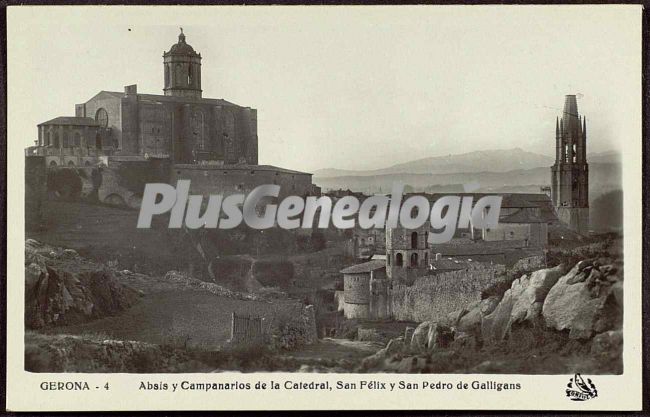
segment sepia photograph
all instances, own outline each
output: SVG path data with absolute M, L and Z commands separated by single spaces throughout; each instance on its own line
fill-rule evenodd
M 84 374 L 308 374 L 325 390 L 365 389 L 317 375 L 483 374 L 470 388 L 504 392 L 535 388 L 516 379 L 491 380 L 491 376 L 558 376 L 553 399 L 566 405 L 597 404 L 603 391 L 625 389 L 598 383 L 608 376 L 622 378 L 640 366 L 640 300 L 628 293 L 640 293 L 641 145 L 641 8 L 564 6 L 552 7 L 362 7 L 13 7 L 8 19 L 9 140 L 25 170 L 15 173 L 24 205 L 19 233 L 7 243 L 25 262 L 11 279 L 23 319 L 9 320 L 22 336 L 21 370 L 43 381 L 70 374 L 74 390 L 84 390 Z M 231 379 L 212 379 L 213 389 L 251 389 Z M 133 392 L 161 389 L 155 377 L 138 379 Z M 189 378 L 177 390 L 204 389 Z

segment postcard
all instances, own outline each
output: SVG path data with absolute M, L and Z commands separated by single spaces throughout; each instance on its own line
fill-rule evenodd
M 13 411 L 258 410 L 637 410 L 641 408 L 642 59 L 641 5 L 433 6 L 12 6 L 7 9 L 8 208 L 7 301 L 7 409 Z

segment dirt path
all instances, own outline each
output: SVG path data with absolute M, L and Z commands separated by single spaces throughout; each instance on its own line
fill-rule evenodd
M 287 355 L 300 361 L 308 362 L 311 360 L 345 360 L 356 361 L 373 354 L 378 350 L 384 347 L 384 344 L 376 342 L 358 341 L 345 339 L 331 338 L 323 338 L 316 343 Z

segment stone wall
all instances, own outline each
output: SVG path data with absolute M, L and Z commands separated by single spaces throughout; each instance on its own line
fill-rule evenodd
M 451 312 L 461 308 L 481 299 L 481 293 L 484 289 L 501 280 L 501 276 L 505 271 L 505 266 L 475 263 L 465 270 L 447 272 L 434 276 L 428 276 L 419 278 L 410 286 L 395 284 L 390 292 L 390 299 L 393 318 L 397 320 L 420 321 L 430 320 L 434 321 L 441 320 Z
M 46 185 L 47 171 L 45 163 L 45 157 L 41 156 L 29 156 L 25 158 L 25 224 L 26 230 L 34 230 L 38 228 L 42 220 L 42 205 L 46 195 Z
M 167 160 L 154 160 L 150 161 L 140 160 L 125 160 L 109 157 L 107 166 L 99 167 L 58 167 L 48 168 L 47 190 L 50 196 L 65 199 L 69 201 L 83 201 L 104 203 L 124 207 L 136 208 L 140 207 L 141 197 L 146 183 L 168 182 L 169 176 L 169 164 Z
M 305 196 L 313 194 L 313 188 L 311 180 L 311 174 L 272 168 L 273 167 L 247 165 L 235 166 L 187 165 L 174 165 L 172 172 L 171 184 L 175 184 L 178 179 L 186 179 L 191 181 L 191 193 L 204 195 L 217 194 L 229 195 L 234 194 L 247 194 L 259 185 L 270 184 L 281 185 L 279 199 L 291 195 Z

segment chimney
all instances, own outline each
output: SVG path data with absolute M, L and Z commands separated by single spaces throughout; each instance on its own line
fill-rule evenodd
M 132 84 L 134 85 L 129 85 L 124 87 L 124 92 L 127 96 L 130 95 L 137 95 L 137 84 Z

